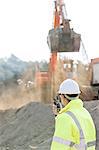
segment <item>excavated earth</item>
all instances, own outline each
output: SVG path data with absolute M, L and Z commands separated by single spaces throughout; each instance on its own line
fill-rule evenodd
M 53 134 L 54 130 L 54 125 L 55 121 L 54 116 L 52 112 L 51 106 L 47 104 L 43 104 L 38 102 L 32 102 L 28 104 L 27 105 L 17 109 L 1 110 L 0 113 L 0 150 L 35 150 L 33 149 L 40 150 L 50 150 L 50 147 Z M 97 100 L 93 101 L 88 101 L 84 102 L 84 106 L 88 109 L 92 116 L 96 126 L 97 132 L 97 143 L 96 150 L 99 150 L 99 101 Z

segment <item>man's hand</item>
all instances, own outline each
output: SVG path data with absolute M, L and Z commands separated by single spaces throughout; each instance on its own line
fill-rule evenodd
M 58 112 L 57 111 L 57 106 L 54 104 L 52 104 L 52 110 L 54 115 L 57 116 Z

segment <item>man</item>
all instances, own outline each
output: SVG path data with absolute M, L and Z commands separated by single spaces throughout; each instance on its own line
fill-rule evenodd
M 71 79 L 67 79 L 62 82 L 59 89 L 59 93 L 63 107 L 59 113 L 56 118 L 55 129 L 51 147 L 51 150 L 95 150 L 96 137 L 96 133 L 94 123 L 91 116 L 87 110 L 83 107 L 83 102 L 79 98 L 80 91 L 79 86 L 75 81 Z

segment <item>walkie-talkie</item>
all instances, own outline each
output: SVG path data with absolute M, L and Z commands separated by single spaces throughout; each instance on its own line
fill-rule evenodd
M 61 100 L 60 99 L 59 95 L 56 95 L 54 99 L 53 98 L 54 102 L 55 107 L 56 105 L 57 111 L 58 113 L 62 108 Z

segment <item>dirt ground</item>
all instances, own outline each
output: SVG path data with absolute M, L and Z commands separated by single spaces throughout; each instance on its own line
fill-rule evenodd
M 88 101 L 84 102 L 84 105 L 86 109 L 90 112 L 94 121 L 96 127 L 97 135 L 96 148 L 96 150 L 99 150 L 99 100 L 94 100 L 92 101 Z
M 47 104 L 43 104 L 39 102 L 31 102 L 22 107 L 17 109 L 1 110 L 0 113 L 0 150 L 30 150 L 34 149 L 39 150 L 50 150 L 50 147 L 53 134 L 54 130 L 54 125 L 55 121 L 54 120 L 54 116 L 52 112 L 51 106 Z M 99 150 L 99 122 L 98 118 L 99 114 L 99 102 L 98 100 L 96 101 L 90 101 L 84 102 L 84 105 L 89 111 L 91 113 L 96 126 L 97 132 L 97 145 L 96 150 Z

